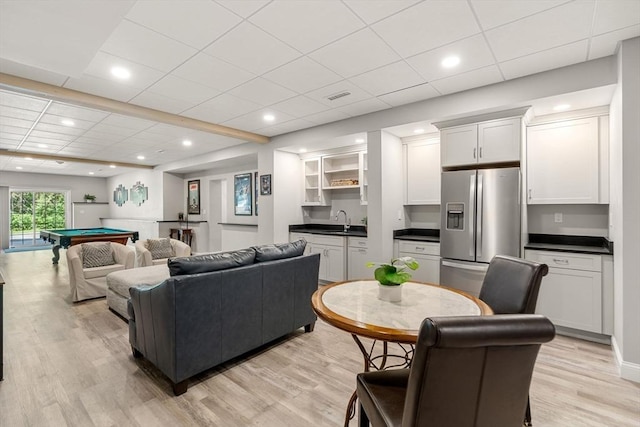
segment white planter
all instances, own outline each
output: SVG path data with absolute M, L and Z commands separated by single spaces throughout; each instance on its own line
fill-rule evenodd
M 398 285 L 394 286 L 382 285 L 378 283 L 378 299 L 384 301 L 393 302 L 397 302 L 401 301 L 402 297 L 402 291 L 403 285 Z

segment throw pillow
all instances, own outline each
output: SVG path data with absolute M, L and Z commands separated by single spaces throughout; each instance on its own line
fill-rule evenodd
M 192 274 L 210 272 L 222 270 L 253 264 L 255 257 L 255 251 L 251 248 L 241 250 L 186 257 L 174 258 L 168 259 L 168 265 L 171 276 Z
M 111 265 L 115 264 L 113 253 L 110 242 L 93 242 L 91 243 L 82 243 L 81 246 L 83 268 L 92 268 Z
M 147 239 L 147 245 L 148 249 L 151 253 L 152 259 L 158 259 L 169 258 L 175 256 L 175 253 L 172 245 L 171 244 L 170 238 L 164 238 L 162 239 Z
M 299 256 L 303 254 L 307 243 L 305 239 L 301 239 L 292 243 L 275 244 L 271 244 L 254 247 L 256 254 L 256 262 L 262 262 L 274 260 L 283 259 Z

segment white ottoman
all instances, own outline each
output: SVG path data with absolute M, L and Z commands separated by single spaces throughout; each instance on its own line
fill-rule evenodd
M 160 283 L 170 277 L 168 266 L 163 264 L 130 269 L 110 273 L 106 276 L 107 288 L 106 298 L 109 308 L 128 321 L 127 306 L 127 302 L 130 297 L 129 288 L 133 287 L 152 286 Z

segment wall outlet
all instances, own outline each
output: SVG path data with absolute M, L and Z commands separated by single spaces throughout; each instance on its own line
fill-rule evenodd
M 562 223 L 563 221 L 563 214 L 561 213 L 555 213 L 554 215 L 554 219 L 555 223 Z

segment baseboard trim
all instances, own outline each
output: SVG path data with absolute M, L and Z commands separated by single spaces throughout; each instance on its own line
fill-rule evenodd
M 618 366 L 620 375 L 621 378 L 638 383 L 640 383 L 640 364 L 633 363 L 624 361 L 623 359 L 615 337 L 611 337 L 611 344 L 614 352 L 615 360 Z

